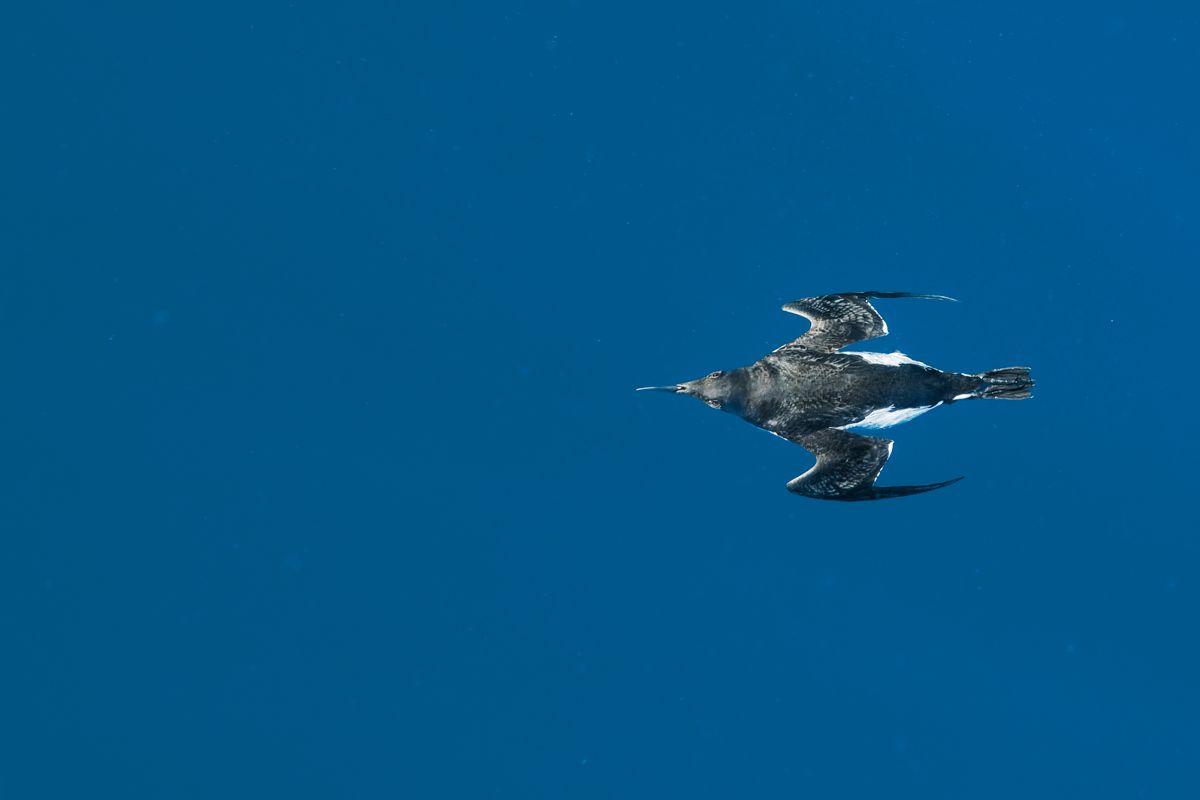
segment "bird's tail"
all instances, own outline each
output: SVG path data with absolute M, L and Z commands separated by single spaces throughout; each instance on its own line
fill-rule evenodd
M 1018 366 L 991 370 L 971 376 L 979 379 L 979 383 L 970 396 L 988 399 L 1022 400 L 1032 397 L 1030 389 L 1034 386 L 1029 367 Z

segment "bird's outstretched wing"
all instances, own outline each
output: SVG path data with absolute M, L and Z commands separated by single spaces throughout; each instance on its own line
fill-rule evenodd
M 850 501 L 872 500 L 916 494 L 943 487 L 958 481 L 961 477 L 932 484 L 882 487 L 876 487 L 874 483 L 891 453 L 893 442 L 887 439 L 863 436 L 839 429 L 831 428 L 790 439 L 814 454 L 817 460 L 813 467 L 787 484 L 788 491 L 818 499 Z
M 881 337 L 888 333 L 887 325 L 869 301 L 873 298 L 921 298 L 953 301 L 953 298 L 938 295 L 897 292 L 858 292 L 804 298 L 784 304 L 783 310 L 806 317 L 812 324 L 810 329 L 796 340 L 779 348 L 776 352 L 797 348 L 816 352 L 831 353 L 851 343 Z

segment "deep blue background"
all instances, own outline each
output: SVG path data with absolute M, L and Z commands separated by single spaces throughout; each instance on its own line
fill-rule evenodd
M 1192 329 L 1200 214 L 1200 12 L 1150 3 L 815 2 L 631 4 L 580 2 L 283 4 L 37 3 L 6 11 L 0 29 L 4 176 L 0 204 L 0 453 L 0 796 L 7 798 L 409 797 L 414 798 L 1192 798 L 1200 796 L 1200 550 L 1196 545 Z M 894 334 L 880 344 L 952 370 L 1030 363 L 1040 384 L 1033 402 L 957 404 L 898 429 L 887 483 L 969 478 L 944 492 L 880 504 L 825 504 L 789 495 L 783 484 L 812 463 L 808 454 L 690 400 L 630 391 L 747 363 L 804 329 L 777 306 L 798 296 L 859 289 L 947 292 L 963 303 L 881 302 Z

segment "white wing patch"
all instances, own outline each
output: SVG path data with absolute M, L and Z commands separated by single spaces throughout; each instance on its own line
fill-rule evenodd
M 840 426 L 840 429 L 845 430 L 856 428 L 888 428 L 909 421 L 941 404 L 940 402 L 930 406 L 907 408 L 897 408 L 893 406 L 873 411 L 861 420 L 844 426 Z
M 894 445 L 894 441 L 888 441 L 887 447 L 888 451 L 887 459 L 886 457 L 883 463 L 880 467 L 880 473 L 876 474 L 875 481 L 878 481 L 879 476 L 882 472 L 882 470 L 890 458 L 893 450 Z
M 898 351 L 888 354 L 871 352 L 849 351 L 842 351 L 846 355 L 858 356 L 868 363 L 890 366 L 898 366 L 906 364 L 911 364 L 926 367 L 930 366 L 922 362 L 917 361 Z

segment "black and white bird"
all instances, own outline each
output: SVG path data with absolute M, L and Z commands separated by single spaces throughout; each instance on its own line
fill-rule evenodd
M 876 298 L 913 298 L 954 300 L 945 296 L 896 292 L 860 292 L 805 298 L 785 304 L 783 310 L 806 317 L 812 325 L 805 334 L 750 365 L 669 386 L 639 388 L 690 395 L 809 450 L 816 458 L 816 465 L 786 485 L 790 491 L 813 498 L 845 501 L 872 500 L 921 493 L 946 486 L 962 478 L 921 485 L 875 486 L 875 480 L 892 452 L 892 440 L 849 432 L 854 428 L 884 428 L 906 422 L 936 407 L 968 399 L 1027 399 L 1034 384 L 1028 367 L 1009 367 L 973 374 L 942 371 L 898 353 L 840 352 L 843 346 L 888 335 L 887 325 L 869 301 Z

